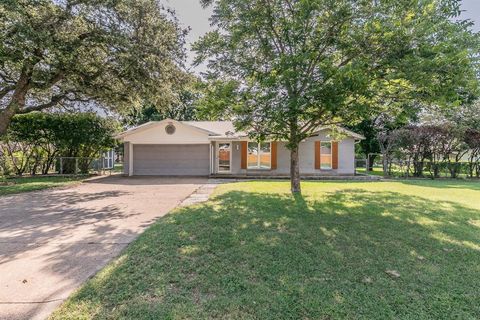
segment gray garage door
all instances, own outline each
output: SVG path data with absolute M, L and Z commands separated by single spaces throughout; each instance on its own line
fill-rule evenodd
M 209 174 L 209 145 L 133 145 L 133 175 L 186 175 L 205 176 Z

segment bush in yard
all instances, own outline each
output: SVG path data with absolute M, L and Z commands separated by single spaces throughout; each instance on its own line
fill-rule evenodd
M 12 167 L 15 174 L 21 175 L 27 172 L 35 175 L 39 170 L 43 174 L 47 174 L 58 157 L 75 157 L 82 158 L 77 162 L 81 173 L 87 173 L 93 158 L 98 157 L 99 153 L 106 149 L 112 148 L 115 144 L 113 137 L 116 127 L 116 122 L 111 119 L 102 118 L 92 113 L 60 113 L 52 114 L 37 112 L 19 115 L 14 117 L 7 133 L 3 140 L 2 149 L 2 165 L 6 168 Z M 62 169 L 63 173 L 75 173 L 75 161 L 67 161 Z
M 30 162 L 32 158 L 34 148 L 28 144 L 12 140 L 10 137 L 7 137 L 2 144 L 2 162 L 1 160 L 3 174 L 8 175 L 12 172 L 17 175 L 21 176 L 28 170 Z
M 474 177 L 474 173 L 477 178 L 480 178 L 480 130 L 472 129 L 468 129 L 465 133 L 465 142 L 468 146 L 469 150 L 468 159 L 468 172 L 469 176 Z
M 9 130 L 3 140 L 5 153 L 11 162 L 16 175 L 21 175 L 27 171 L 34 175 L 40 170 L 42 174 L 46 174 L 53 163 L 57 150 L 54 143 L 54 132 L 53 127 L 55 124 L 50 114 L 36 112 L 35 113 L 16 116 Z
M 381 143 L 385 144 L 389 143 L 388 155 L 385 159 L 387 166 L 387 174 L 392 175 L 391 168 L 394 163 L 399 163 L 403 164 L 402 169 L 404 175 L 407 176 L 421 177 L 426 175 L 432 178 L 439 178 L 441 172 L 445 172 L 452 178 L 456 178 L 460 175 L 465 175 L 471 177 L 478 176 L 480 157 L 480 131 L 458 125 L 449 123 L 440 125 L 424 125 L 408 126 L 391 131 L 387 136 L 382 138 Z
M 113 137 L 116 127 L 115 122 L 110 119 L 105 119 L 90 113 L 85 114 L 65 114 L 61 116 L 61 121 L 59 121 L 57 131 L 57 146 L 62 157 L 75 157 L 82 158 L 78 164 L 81 173 L 88 173 L 88 168 L 94 157 L 98 157 L 101 151 L 115 147 L 115 141 Z M 65 173 L 73 173 L 72 163 L 63 169 Z

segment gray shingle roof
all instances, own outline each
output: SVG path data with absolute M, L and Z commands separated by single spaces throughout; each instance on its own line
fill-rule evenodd
M 181 121 L 181 123 L 196 127 L 201 129 L 206 130 L 219 135 L 227 135 L 227 131 L 235 134 L 236 135 L 238 134 L 235 129 L 232 121 Z

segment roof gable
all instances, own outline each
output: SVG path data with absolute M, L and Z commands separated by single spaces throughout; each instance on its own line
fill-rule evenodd
M 209 131 L 204 129 L 193 126 L 178 121 L 167 119 L 166 120 L 148 123 L 126 131 L 118 135 L 116 138 L 120 139 L 125 142 L 129 142 L 133 144 L 208 144 L 209 142 L 208 138 L 215 133 Z M 167 129 L 172 124 L 175 128 L 174 132 L 169 132 Z
M 116 138 L 119 139 L 123 138 L 157 127 L 163 127 L 165 124 L 170 123 L 183 126 L 187 126 L 196 131 L 209 135 L 216 134 L 216 133 L 200 127 L 194 126 L 187 122 L 182 122 L 171 119 L 166 119 L 159 121 L 152 121 L 127 130 L 117 135 Z

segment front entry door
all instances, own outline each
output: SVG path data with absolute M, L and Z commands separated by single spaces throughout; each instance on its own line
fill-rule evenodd
M 218 162 L 218 172 L 221 173 L 226 173 L 231 171 L 231 143 L 218 143 L 218 156 L 217 154 Z

